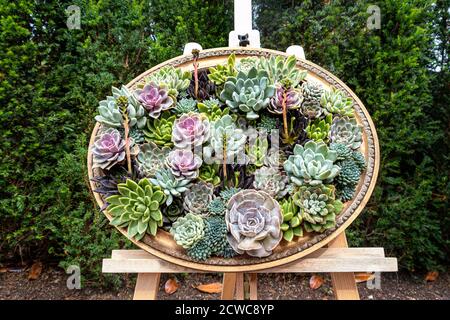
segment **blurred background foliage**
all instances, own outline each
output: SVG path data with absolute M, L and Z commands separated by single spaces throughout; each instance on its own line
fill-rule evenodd
M 97 104 L 109 92 L 111 85 L 125 84 L 153 65 L 181 54 L 185 43 L 194 41 L 206 48 L 227 46 L 228 32 L 233 29 L 233 1 L 168 0 L 40 1 L 22 0 L 12 1 L 0 0 L 0 152 L 0 262 L 27 262 L 35 260 L 58 263 L 63 267 L 78 263 L 85 281 L 102 285 L 117 284 L 117 278 L 101 276 L 101 259 L 109 255 L 112 249 L 130 246 L 126 239 L 108 225 L 89 193 L 85 160 L 89 136 L 93 127 Z M 381 8 L 381 30 L 369 30 L 366 26 L 370 1 L 330 1 L 254 0 L 254 25 L 260 30 L 263 47 L 284 51 L 291 44 L 301 44 L 304 48 L 308 59 L 333 72 L 351 87 L 361 99 L 373 117 L 379 136 L 382 154 L 380 175 L 377 187 L 365 211 L 348 230 L 352 246 L 385 246 L 387 254 L 399 257 L 401 267 L 410 271 L 441 270 L 448 266 L 449 222 L 449 127 L 450 119 L 449 82 L 449 1 L 412 0 L 408 1 L 381 0 L 376 3 Z M 81 8 L 81 29 L 69 29 L 66 25 L 68 14 L 64 11 L 71 4 Z

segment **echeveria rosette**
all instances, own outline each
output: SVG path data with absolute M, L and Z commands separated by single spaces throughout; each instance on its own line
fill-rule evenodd
M 183 207 L 187 212 L 191 212 L 198 215 L 206 215 L 209 203 L 212 201 L 214 188 L 212 184 L 201 181 L 190 186 L 189 190 L 184 194 L 184 198 Z
M 154 118 L 158 118 L 162 111 L 168 110 L 174 103 L 173 98 L 168 95 L 168 90 L 153 83 L 150 83 L 145 85 L 142 89 L 137 89 L 135 92 L 137 99 L 141 104 L 147 111 L 150 117 Z
M 109 128 L 103 131 L 100 131 L 95 140 L 94 144 L 92 148 L 93 160 L 93 168 L 99 168 L 109 170 L 116 164 L 124 160 L 126 155 L 125 150 L 125 142 L 122 138 L 120 133 L 117 129 Z
M 275 114 L 281 115 L 283 112 L 283 104 L 285 104 L 286 110 L 292 110 L 300 108 L 303 98 L 302 93 L 301 95 L 301 90 L 293 88 L 287 89 L 280 85 L 278 85 L 276 89 L 275 95 L 271 98 L 269 108 L 268 106 L 268 111 Z
M 156 83 L 159 87 L 163 87 L 168 89 L 168 93 L 173 97 L 177 97 L 179 93 L 185 90 L 189 87 L 192 76 L 191 72 L 187 71 L 183 71 L 179 68 L 175 68 L 172 66 L 166 66 L 153 73 L 146 78 L 146 83 Z
M 197 178 L 199 174 L 199 169 L 202 164 L 202 161 L 200 157 L 192 152 L 190 149 L 173 149 L 168 155 L 166 159 L 166 163 L 169 168 L 174 176 L 178 179 L 183 179 L 192 180 Z
M 128 103 L 127 110 L 127 115 L 129 120 L 128 124 L 130 128 L 135 127 L 135 126 L 141 129 L 144 128 L 147 121 L 144 108 L 139 103 L 132 93 L 131 93 L 125 85 L 120 88 L 112 87 L 112 92 L 113 96 L 109 96 L 104 100 L 100 101 L 98 109 L 99 115 L 95 116 L 95 120 L 108 127 L 118 128 L 122 128 L 124 120 L 120 109 L 117 102 L 118 98 L 122 97 L 126 98 Z
M 358 124 L 355 118 L 350 118 L 346 116 L 342 117 L 334 117 L 329 134 L 331 143 L 338 143 L 343 144 L 354 150 L 358 149 L 362 143 L 362 126 Z
M 273 167 L 269 167 L 263 166 L 255 171 L 255 178 L 253 183 L 253 187 L 258 190 L 262 190 L 268 193 L 272 197 L 279 199 L 283 198 L 288 192 L 291 188 L 288 183 L 288 177 L 280 172 L 277 168 Z
M 162 188 L 163 192 L 167 195 L 166 205 L 171 205 L 174 197 L 180 197 L 183 192 L 187 191 L 191 181 L 186 179 L 177 179 L 172 173 L 170 169 L 163 168 L 157 171 L 154 178 L 150 178 L 151 183 Z
M 186 249 L 190 248 L 203 238 L 205 233 L 205 225 L 203 220 L 200 216 L 189 213 L 186 216 L 178 218 L 173 224 L 170 232 L 177 244 L 181 246 Z
M 353 107 L 353 103 L 352 98 L 346 96 L 344 92 L 338 89 L 333 88 L 331 91 L 326 91 L 321 95 L 320 103 L 324 110 L 325 114 L 333 114 L 341 116 L 347 116 L 351 118 L 355 116 Z
M 120 227 L 127 227 L 129 237 L 133 237 L 137 240 L 142 239 L 146 233 L 156 236 L 158 227 L 163 226 L 163 219 L 160 207 L 166 201 L 166 197 L 159 187 L 151 184 L 145 177 L 137 183 L 130 179 L 123 183 L 118 184 L 119 195 L 110 196 L 106 200 L 109 204 L 108 211 L 112 216 L 111 224 Z
M 282 239 L 282 233 L 280 227 L 282 219 L 282 215 L 280 206 L 277 201 L 270 197 L 270 195 L 263 191 L 247 189 L 236 193 L 229 201 L 227 205 L 227 210 L 225 214 L 225 219 L 229 233 L 228 236 L 228 241 L 233 249 L 240 254 L 247 253 L 248 255 L 261 258 L 269 256 Z
M 236 111 L 240 110 L 246 114 L 247 119 L 253 120 L 259 118 L 258 112 L 264 109 L 269 105 L 270 99 L 275 93 L 275 86 L 269 83 L 267 75 L 264 71 L 259 71 L 255 68 L 252 68 L 247 74 L 243 72 L 239 72 L 236 77 L 229 77 L 225 83 L 224 88 L 220 94 L 220 98 L 232 111 Z
M 304 80 L 307 75 L 307 71 L 298 69 L 296 65 L 297 61 L 296 57 L 292 55 L 286 58 L 282 56 L 273 56 L 273 55 L 268 58 L 264 57 L 259 58 L 259 63 L 257 68 L 265 71 L 268 75 L 268 77 L 271 83 L 279 83 L 282 81 L 288 80 L 291 83 L 292 87 L 296 87 Z
M 284 161 L 284 168 L 292 183 L 298 186 L 301 186 L 305 184 L 314 185 L 331 182 L 339 173 L 340 167 L 333 163 L 337 160 L 337 152 L 329 149 L 325 143 L 321 142 L 308 141 L 304 146 L 298 145 L 295 146 L 293 152 L 295 154 L 289 156 L 288 160 Z
M 209 121 L 206 116 L 198 113 L 194 113 L 190 112 L 192 113 L 183 114 L 180 118 L 176 119 L 173 125 L 172 132 L 172 141 L 176 148 L 184 149 L 187 148 L 191 148 L 194 146 L 200 146 L 208 140 L 210 132 L 210 125 Z
M 136 158 L 137 170 L 140 175 L 147 177 L 153 177 L 159 169 L 164 168 L 165 164 L 165 160 L 171 149 L 167 147 L 158 147 L 154 142 L 149 142 L 139 145 L 139 152 Z
M 341 201 L 335 199 L 335 188 L 331 185 L 321 185 L 319 186 L 306 186 L 300 187 L 298 191 L 293 195 L 293 200 L 296 205 L 300 207 L 300 214 L 303 220 L 303 226 L 307 232 L 317 232 L 321 233 L 335 226 L 336 222 L 336 216 L 343 210 L 343 205 Z
M 148 121 L 147 127 L 148 128 L 144 130 L 145 140 L 149 142 L 152 142 L 159 146 L 165 147 L 169 147 L 173 146 L 172 140 L 172 129 L 176 116 L 165 113 L 161 117 L 157 119 L 153 119 L 153 121 Z

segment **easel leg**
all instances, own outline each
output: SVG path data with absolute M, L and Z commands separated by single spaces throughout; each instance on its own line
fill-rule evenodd
M 156 300 L 159 289 L 160 278 L 161 274 L 159 273 L 139 273 L 137 279 L 134 293 L 133 300 Z
M 252 273 L 248 275 L 250 276 L 249 290 L 250 296 L 249 295 L 250 300 L 256 300 L 258 299 L 257 294 L 257 273 Z
M 244 300 L 244 273 L 237 273 L 236 276 L 236 281 L 235 298 L 237 300 Z
M 234 297 L 235 289 L 236 287 L 237 273 L 224 273 L 223 276 L 223 285 L 221 299 L 224 300 L 232 300 Z
M 360 300 L 359 295 L 354 275 L 354 273 L 331 273 L 331 277 L 336 299 L 339 300 Z M 327 247 L 334 248 L 339 248 L 348 247 L 346 236 L 344 231 L 342 233 L 329 243 Z

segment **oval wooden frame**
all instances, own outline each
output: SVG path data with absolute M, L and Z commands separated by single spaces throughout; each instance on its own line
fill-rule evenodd
M 362 151 L 367 161 L 367 168 L 361 179 L 356 191 L 356 195 L 352 201 L 346 203 L 343 212 L 336 218 L 336 226 L 321 234 L 305 236 L 306 240 L 301 243 L 280 245 L 278 250 L 268 257 L 263 259 L 244 257 L 240 256 L 232 259 L 214 258 L 209 259 L 205 262 L 196 262 L 185 255 L 181 247 L 177 246 L 169 234 L 164 231 L 158 231 L 157 237 L 145 236 L 144 241 L 137 241 L 129 238 L 134 244 L 154 255 L 169 262 L 189 268 L 212 272 L 249 272 L 276 267 L 294 261 L 311 253 L 327 244 L 346 229 L 361 212 L 367 203 L 375 187 L 379 169 L 380 155 L 379 143 L 374 124 L 367 110 L 359 99 L 342 81 L 326 70 L 307 60 L 297 59 L 297 66 L 308 71 L 308 77 L 321 82 L 326 86 L 332 86 L 345 91 L 353 99 L 357 120 L 363 127 L 363 142 Z M 237 59 L 250 56 L 265 56 L 278 55 L 288 57 L 286 53 L 269 49 L 241 48 L 217 48 L 201 51 L 199 58 L 199 69 L 225 63 L 226 59 L 230 54 L 235 53 Z M 183 55 L 164 62 L 143 73 L 130 82 L 126 87 L 133 88 L 149 74 L 165 66 L 171 65 L 186 70 L 192 70 L 192 55 Z M 97 122 L 91 136 L 87 160 L 91 191 L 96 188 L 95 184 L 91 179 L 96 175 L 92 167 L 92 155 L 91 148 L 100 125 Z M 92 193 L 101 208 L 104 203 L 102 197 L 97 193 Z M 122 234 L 128 238 L 126 228 L 117 228 Z M 104 209 L 105 216 L 111 221 L 111 215 Z

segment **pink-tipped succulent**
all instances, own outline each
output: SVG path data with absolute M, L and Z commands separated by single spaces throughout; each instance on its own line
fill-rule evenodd
M 174 103 L 173 99 L 168 95 L 168 91 L 164 88 L 160 87 L 154 83 L 147 84 L 141 89 L 136 90 L 137 99 L 148 112 L 149 116 L 153 118 L 158 118 L 162 111 L 169 109 Z
M 97 136 L 92 150 L 93 158 L 93 168 L 99 168 L 108 170 L 112 167 L 117 163 L 125 159 L 125 142 L 122 138 L 119 131 L 113 128 L 109 128 Z
M 172 141 L 176 148 L 184 149 L 189 148 L 193 146 L 200 146 L 209 139 L 210 129 L 210 124 L 206 116 L 197 113 L 189 112 L 191 113 L 184 114 L 179 118 L 175 120 L 172 131 Z
M 278 86 L 276 92 L 276 93 L 270 102 L 269 111 L 276 114 L 283 114 L 283 103 L 285 103 L 285 106 L 288 110 L 300 108 L 303 98 L 300 90 L 296 89 L 287 89 L 281 86 Z
M 197 155 L 194 154 L 191 150 L 187 149 L 176 149 L 171 151 L 166 159 L 166 163 L 169 168 L 174 176 L 178 179 L 186 179 L 191 180 L 197 178 L 199 174 L 199 167 L 201 166 L 202 162 L 201 158 Z

